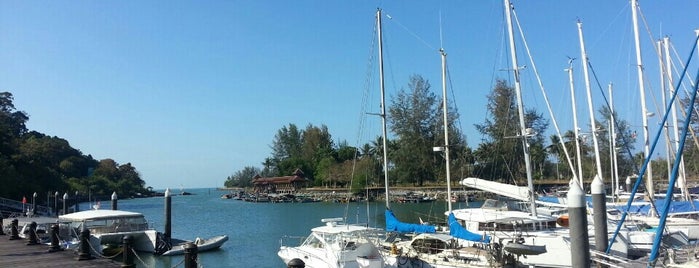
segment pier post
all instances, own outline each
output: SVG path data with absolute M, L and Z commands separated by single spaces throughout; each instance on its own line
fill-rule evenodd
M 300 259 L 299 258 L 295 258 L 291 260 L 287 263 L 287 268 L 303 268 L 305 267 L 305 263 Z
M 50 231 L 51 243 L 48 250 L 49 253 L 63 250 L 59 244 L 59 228 L 58 224 L 53 224 L 51 227 Z
M 597 251 L 605 252 L 608 244 L 607 214 L 606 205 L 606 193 L 604 184 L 598 174 L 596 175 L 591 184 L 591 192 L 593 204 L 593 214 L 595 237 L 595 246 Z
M 130 235 L 125 235 L 123 238 L 123 253 L 122 251 L 123 259 L 123 263 L 121 267 L 122 268 L 135 268 L 133 252 L 132 251 L 133 237 Z
M 54 202 L 53 207 L 55 215 L 55 217 L 57 217 L 59 216 L 58 201 L 59 192 L 57 190 L 54 194 Z
M 63 198 L 63 215 L 68 214 L 66 203 L 68 198 L 68 194 L 66 193 L 64 193 Z
M 197 268 L 197 260 L 198 248 L 196 244 L 190 242 L 184 245 L 184 267 L 187 268 Z
M 90 247 L 89 242 L 90 236 L 90 232 L 84 225 L 83 227 L 80 234 L 80 239 L 79 252 L 77 257 L 75 258 L 79 261 L 86 260 L 94 259 L 93 258 L 90 253 Z
M 26 245 L 36 245 L 40 244 L 38 241 L 36 230 L 37 228 L 37 223 L 34 221 L 32 221 L 29 225 L 29 235 L 28 233 L 29 240 Z
M 9 239 L 10 240 L 17 240 L 22 239 L 19 237 L 18 224 L 18 218 L 17 220 L 16 218 L 11 221 L 11 233 Z
M 0 235 L 5 235 L 4 230 L 4 219 L 1 213 L 0 216 Z
M 590 252 L 587 217 L 586 212 L 585 194 L 576 180 L 571 180 L 569 184 L 569 191 L 567 195 L 569 216 L 569 231 L 571 242 L 571 252 L 576 253 L 571 255 L 572 267 L 581 268 L 589 268 L 591 263 L 590 258 Z
M 74 212 L 78 212 L 80 211 L 79 206 L 79 200 L 80 202 L 79 196 L 79 192 L 77 191 L 75 191 L 75 208 Z
M 631 182 L 631 176 L 627 176 L 626 180 L 625 181 L 626 187 L 626 191 L 627 193 L 631 193 L 632 192 L 632 188 L 633 186 Z
M 111 210 L 117 210 L 117 196 L 116 192 L 113 192 L 112 196 L 111 194 Z
M 164 234 L 165 238 L 168 243 L 171 242 L 171 199 L 170 192 L 169 188 L 167 188 L 164 195 L 165 203 L 165 219 Z

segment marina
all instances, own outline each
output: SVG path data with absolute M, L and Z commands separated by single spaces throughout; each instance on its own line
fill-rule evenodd
M 0 256 L 0 267 L 237 267 L 340 268 L 699 267 L 699 168 L 684 163 L 699 163 L 698 116 L 699 70 L 695 75 L 699 30 L 685 19 L 676 24 L 667 20 L 686 10 L 696 10 L 696 3 L 671 5 L 677 12 L 669 13 L 653 2 L 644 13 L 638 0 L 585 7 L 570 3 L 561 8 L 503 0 L 501 4 L 485 2 L 398 5 L 383 3 L 376 10 L 372 32 L 364 4 L 335 3 L 337 11 L 318 12 L 299 3 L 241 3 L 195 7 L 182 2 L 168 10 L 152 4 L 131 3 L 91 7 L 66 3 L 59 18 L 51 6 L 26 7 L 23 2 L 3 5 L 2 35 L 9 45 L 0 44 L 0 54 L 8 92 L 0 92 Z M 372 36 L 367 62 L 357 55 L 359 32 Z M 344 113 L 361 105 L 359 127 Z M 577 125 L 581 103 L 587 103 L 586 127 Z M 357 130 L 357 144 L 347 144 L 349 129 Z M 641 25 L 655 42 L 649 51 Z M 431 85 L 441 80 L 441 101 Z M 646 108 L 646 93 L 652 94 L 655 107 Z M 593 42 L 586 46 L 583 21 Z M 614 106 L 613 88 L 623 99 Z M 437 79 L 437 58 L 441 63 L 441 79 Z M 377 134 L 376 119 L 381 120 L 381 136 Z M 362 79 L 357 63 L 367 68 Z M 638 75 L 637 83 L 628 78 L 633 71 Z M 44 25 L 55 25 L 47 36 Z M 428 19 L 439 14 L 438 25 Z M 280 91 L 296 98 L 292 103 Z M 120 95 L 94 95 L 103 91 Z M 38 119 L 27 124 L 31 113 Z M 662 33 L 652 33 L 660 24 Z

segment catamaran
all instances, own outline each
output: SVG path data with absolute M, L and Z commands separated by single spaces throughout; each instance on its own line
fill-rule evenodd
M 98 253 L 102 253 L 103 247 L 117 247 L 123 244 L 123 236 L 130 235 L 134 238 L 134 249 L 138 251 L 149 252 L 155 252 L 158 232 L 149 225 L 142 213 L 117 210 L 87 210 L 83 211 L 59 216 L 58 221 L 60 225 L 60 236 L 65 240 L 77 240 L 82 229 L 85 228 L 89 230 L 91 236 L 89 242 L 92 249 Z

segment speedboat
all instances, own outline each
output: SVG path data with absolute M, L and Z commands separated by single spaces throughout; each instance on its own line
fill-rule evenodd
M 60 232 L 61 238 L 65 240 L 77 240 L 82 229 L 87 228 L 90 232 L 91 236 L 89 242 L 93 250 L 102 253 L 103 247 L 117 247 L 123 244 L 123 236 L 130 235 L 134 238 L 133 248 L 138 251 L 147 252 L 155 252 L 158 233 L 155 229 L 151 228 L 142 213 L 117 210 L 88 210 L 59 216 Z
M 321 219 L 325 225 L 313 228 L 310 235 L 298 246 L 286 246 L 283 237 L 278 255 L 286 265 L 290 260 L 297 258 L 303 260 L 306 268 L 345 268 L 368 267 L 383 267 L 383 260 L 378 248 L 375 246 L 380 239 L 379 235 L 383 230 L 362 225 L 346 224 L 342 223 L 342 218 Z

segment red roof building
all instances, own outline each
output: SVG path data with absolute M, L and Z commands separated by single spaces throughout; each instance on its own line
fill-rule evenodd
M 252 182 L 253 186 L 256 193 L 294 193 L 302 188 L 306 187 L 308 181 L 305 177 L 304 173 L 300 169 L 296 169 L 291 176 L 273 177 L 264 178 L 258 175 L 254 176 Z

